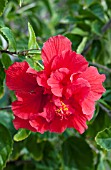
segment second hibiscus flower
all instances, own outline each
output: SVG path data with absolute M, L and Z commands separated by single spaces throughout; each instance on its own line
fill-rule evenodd
M 26 62 L 19 63 L 17 62 L 10 66 L 6 72 L 6 82 L 8 87 L 12 90 L 14 90 L 17 97 L 17 100 L 12 103 L 12 109 L 14 113 L 15 118 L 13 122 L 16 129 L 24 128 L 42 133 L 46 131 L 61 133 L 67 128 L 75 128 L 79 133 L 83 133 L 87 128 L 86 121 L 90 120 L 93 116 L 95 108 L 95 103 L 102 95 L 105 90 L 101 83 L 105 81 L 105 75 L 100 75 L 95 67 L 88 67 L 88 63 L 82 55 L 78 54 L 71 49 L 71 44 L 70 40 L 63 36 L 59 35 L 58 36 L 52 37 L 44 43 L 42 50 L 42 58 L 44 66 L 44 70 L 39 72 L 32 69 L 30 67 Z

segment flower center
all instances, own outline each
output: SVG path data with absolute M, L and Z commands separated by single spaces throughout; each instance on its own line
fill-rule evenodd
M 67 118 L 67 116 L 70 115 L 69 109 L 67 105 L 65 104 L 63 104 L 65 103 L 61 101 L 61 106 L 57 109 L 56 110 L 57 115 L 61 116 L 61 119 L 63 119 L 63 116 L 66 120 Z

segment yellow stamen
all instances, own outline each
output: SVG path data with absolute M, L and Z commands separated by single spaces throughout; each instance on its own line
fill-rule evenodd
M 61 105 L 59 109 L 56 110 L 56 112 L 57 114 L 62 116 L 63 114 L 64 116 L 69 114 L 68 109 L 68 108 L 61 100 Z

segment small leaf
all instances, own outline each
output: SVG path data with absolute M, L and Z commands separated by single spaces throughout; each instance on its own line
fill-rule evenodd
M 95 138 L 96 143 L 99 145 L 101 146 L 99 147 L 106 149 L 106 150 L 110 150 L 111 148 L 111 126 L 110 128 L 106 128 L 102 131 L 98 132 Z
M 19 4 L 21 8 L 22 5 L 24 0 L 19 0 Z
M 28 45 L 28 49 L 39 49 L 39 46 L 36 40 L 36 37 L 33 29 L 30 23 L 28 23 L 29 39 Z
M 92 4 L 94 1 L 95 0 L 84 0 L 85 4 L 88 5 Z
M 32 56 L 32 60 L 33 60 L 36 65 L 38 63 L 36 62 L 41 60 L 41 53 L 37 53 L 39 54 L 35 54 Z
M 3 13 L 4 9 L 5 8 L 8 1 L 6 0 L 0 0 L 0 17 Z
M 12 31 L 10 31 L 12 30 L 7 27 L 2 27 L 0 30 L 6 38 L 7 39 L 9 43 L 9 47 L 10 47 L 14 50 L 16 51 L 16 41 Z
M 14 135 L 14 140 L 18 142 L 19 141 L 21 141 L 25 139 L 30 135 L 31 131 L 24 129 L 19 129 L 17 133 L 17 134 Z
M 75 28 L 70 32 L 76 35 L 87 36 L 88 34 L 88 33 L 79 28 L 75 27 L 77 28 Z
M 5 54 L 4 52 L 2 55 L 2 59 L 1 60 L 3 65 L 5 69 L 9 69 L 8 68 L 12 63 L 11 59 L 10 59 L 9 55 Z
M 2 62 L 1 61 L 0 59 L 0 98 L 2 98 L 4 93 L 4 88 L 3 84 L 5 76 L 5 74 Z
M 12 151 L 12 141 L 11 136 L 8 130 L 4 125 L 0 124 L 0 170 L 2 170 L 6 165 L 6 163 Z
M 82 41 L 79 45 L 77 49 L 77 53 L 80 54 L 81 54 L 85 46 L 87 41 L 87 37 L 84 37 L 82 40 Z

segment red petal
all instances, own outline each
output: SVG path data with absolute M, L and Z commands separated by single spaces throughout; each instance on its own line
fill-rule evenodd
M 53 73 L 52 73 L 50 77 L 47 81 L 48 85 L 51 86 L 51 90 L 54 95 L 60 97 L 62 97 L 63 88 L 65 87 L 66 84 L 67 86 L 67 80 L 65 80 L 66 82 L 64 82 L 64 78 L 66 79 L 68 74 L 69 74 L 69 70 L 66 68 L 62 68 L 58 70 L 57 70 Z
M 14 118 L 13 122 L 15 129 L 19 130 L 17 129 L 22 128 L 24 128 L 30 130 L 34 132 L 36 131 L 36 129 L 32 127 L 29 123 L 29 120 L 25 120 L 18 118 L 20 117 L 15 116 L 15 120 Z
M 73 127 L 74 128 L 81 134 L 87 129 L 86 120 L 85 116 L 82 114 L 75 113 L 75 115 L 70 117 L 69 121 L 67 122 L 69 122 L 68 127 L 72 128 Z
M 86 60 L 82 55 L 78 54 L 75 52 L 70 51 L 66 51 L 62 53 L 60 54 L 62 55 L 54 57 L 52 64 L 51 69 L 54 70 L 61 68 L 68 68 L 70 70 L 71 74 L 73 73 L 82 72 L 86 70 L 88 66 L 88 62 Z
M 37 116 L 36 119 L 30 120 L 30 125 L 35 128 L 37 132 L 39 132 L 43 134 L 44 132 L 49 130 L 49 126 L 45 119 L 43 117 Z
M 92 67 L 87 68 L 87 70 L 79 75 L 81 76 L 79 77 L 83 78 L 88 81 L 91 86 L 90 99 L 92 98 L 93 101 L 95 101 L 99 99 L 100 99 L 100 98 L 105 91 L 105 89 L 102 85 L 102 81 L 103 83 L 105 79 L 105 75 L 103 74 L 100 75 L 98 72 L 98 70 L 94 67 L 90 66 Z
M 38 114 L 38 113 L 43 111 L 43 110 L 42 106 L 43 107 L 42 103 L 44 103 L 44 99 L 43 99 L 39 88 L 38 91 L 39 89 L 38 93 L 34 94 L 36 93 L 17 93 L 17 96 L 18 100 L 13 102 L 12 105 L 12 109 L 14 113 L 14 115 L 15 115 L 22 119 L 28 119 L 34 114 Z
M 48 78 L 45 71 L 40 71 L 39 73 L 38 71 L 37 78 L 37 82 L 39 86 L 44 86 L 42 87 L 48 88 L 47 81 Z
M 34 74 L 37 75 L 38 73 L 38 72 L 30 67 L 29 67 L 26 72 L 30 74 Z
M 81 105 L 82 107 L 83 114 L 89 115 L 93 115 L 94 113 L 95 107 L 95 103 L 93 99 L 92 97 L 91 99 L 90 92 L 87 97 L 82 103 Z
M 49 122 L 54 118 L 55 114 L 55 107 L 52 101 L 49 101 L 47 105 L 44 107 L 44 111 L 41 113 L 39 113 L 40 116 L 45 118 L 47 122 Z
M 78 101 L 81 105 L 81 103 L 82 101 L 87 97 L 90 90 L 90 85 L 87 80 L 85 80 L 82 78 L 78 78 L 78 79 L 68 86 L 66 90 L 66 97 L 68 98 L 72 96 L 73 94 L 74 100 Z
M 36 78 L 32 75 L 34 74 L 27 73 L 27 71 L 29 68 L 29 67 L 28 63 L 24 61 L 25 62 L 18 63 L 20 62 L 16 62 L 7 69 L 9 70 L 6 70 L 6 83 L 8 87 L 12 90 L 14 90 L 18 92 L 25 91 L 30 91 L 35 89 L 37 85 L 36 80 Z
M 60 133 L 63 133 L 67 127 L 67 120 L 63 119 L 61 121 L 60 117 L 56 117 L 52 122 L 50 125 L 50 130 L 49 128 L 50 132 Z
M 57 55 L 57 56 L 61 54 L 64 50 L 69 51 L 67 50 L 71 50 L 71 43 L 69 39 L 61 35 L 57 35 L 59 36 L 55 36 L 50 38 L 45 42 L 43 47 L 42 50 L 42 59 L 45 67 L 47 67 L 47 66 L 53 58 L 53 57 Z

